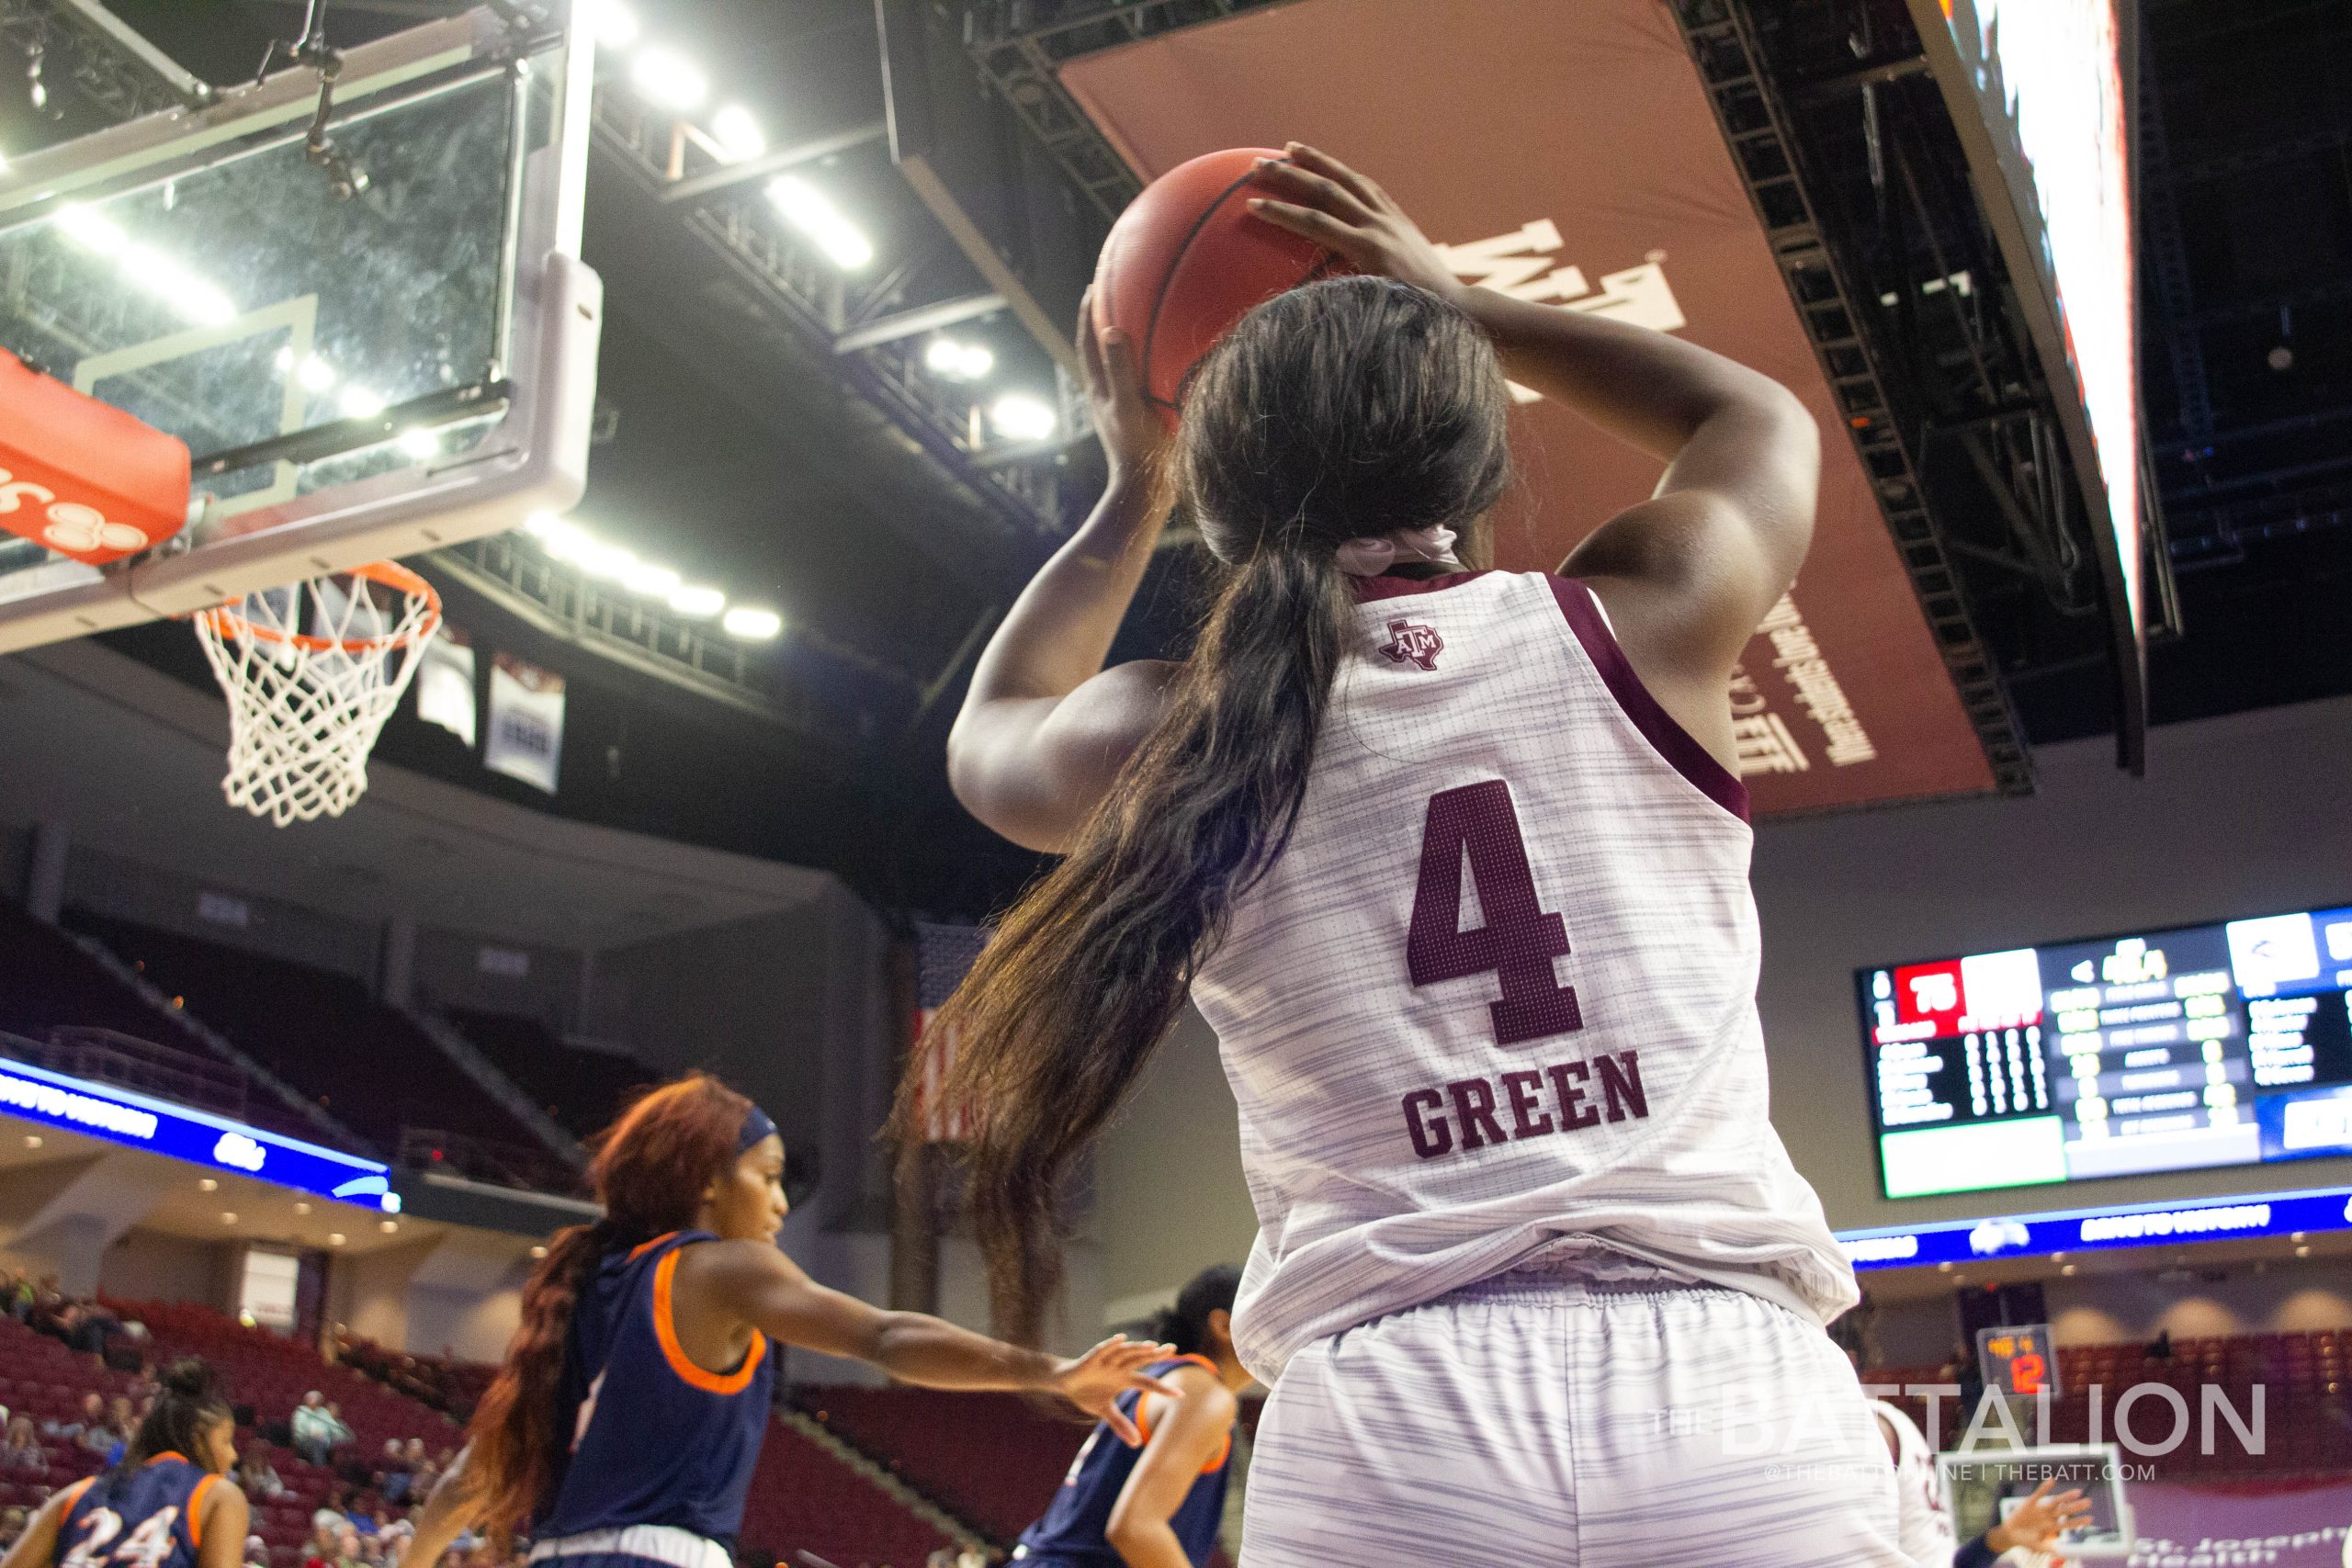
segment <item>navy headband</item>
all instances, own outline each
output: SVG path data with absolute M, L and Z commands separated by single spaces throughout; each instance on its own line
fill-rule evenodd
M 752 1105 L 747 1111 L 736 1141 L 736 1151 L 739 1156 L 746 1153 L 767 1137 L 777 1133 L 777 1126 L 765 1111 L 756 1105 Z

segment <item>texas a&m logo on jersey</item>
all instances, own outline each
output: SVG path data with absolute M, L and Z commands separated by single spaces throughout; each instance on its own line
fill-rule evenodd
M 1435 627 L 1398 618 L 1388 623 L 1390 640 L 1378 650 L 1385 656 L 1399 665 L 1409 663 L 1424 671 L 1434 671 L 1438 656 L 1445 645 Z

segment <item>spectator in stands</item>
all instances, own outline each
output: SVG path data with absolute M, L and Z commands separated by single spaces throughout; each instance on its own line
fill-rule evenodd
M 349 1428 L 342 1422 L 334 1407 L 325 1402 L 322 1393 L 314 1389 L 307 1392 L 291 1417 L 292 1448 L 308 1462 L 323 1465 L 334 1449 L 353 1437 Z
M 388 1502 L 398 1504 L 409 1499 L 413 1477 L 401 1440 L 397 1438 L 387 1438 L 382 1456 L 370 1476 L 373 1483 Z
M 337 1534 L 333 1568 L 368 1568 L 360 1536 L 357 1530 L 347 1524 Z
M 270 1560 L 267 1546 L 263 1538 L 257 1534 L 248 1534 L 244 1543 L 244 1568 L 268 1568 Z
M 49 1456 L 40 1442 L 32 1419 L 28 1416 L 17 1415 L 9 1419 L 4 1442 L 0 1442 L 0 1468 L 16 1471 L 40 1472 L 47 1469 Z
M 91 1427 L 103 1425 L 105 1417 L 105 1400 L 97 1392 L 89 1392 L 84 1395 L 79 1407 L 79 1419 L 51 1420 L 43 1426 L 43 1436 L 62 1442 L 77 1443 Z
M 275 1500 L 286 1495 L 288 1489 L 259 1445 L 246 1450 L 240 1457 L 234 1478 L 250 1499 Z
M 6 1274 L 5 1287 L 0 1287 L 0 1304 L 4 1304 L 7 1314 L 20 1323 L 26 1322 L 30 1315 L 36 1298 L 36 1291 L 28 1275 L 22 1269 L 11 1269 Z
M 2168 1328 L 2160 1328 L 2156 1337 L 2145 1347 L 2145 1359 L 2161 1362 L 2169 1362 L 2173 1355 L 2173 1347 Z
M 26 1529 L 29 1517 L 29 1511 L 26 1506 L 13 1506 L 0 1511 L 0 1550 L 12 1547 Z
M 338 1545 L 342 1528 L 341 1516 L 329 1508 L 322 1507 L 312 1515 L 311 1533 L 306 1543 L 302 1568 L 334 1568 L 338 1555 Z

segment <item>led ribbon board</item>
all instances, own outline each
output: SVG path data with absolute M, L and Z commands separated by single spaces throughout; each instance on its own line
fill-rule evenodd
M 1836 1233 L 1856 1270 L 1980 1262 L 1994 1258 L 2325 1232 L 2352 1231 L 2352 1189 L 2337 1188 L 2222 1198 L 2205 1201 L 2074 1210 Z
M 1986 218 L 2015 280 L 2019 310 L 2044 366 L 2099 557 L 2121 677 L 2123 761 L 2136 765 L 2146 728 L 2144 642 L 2141 630 L 2140 412 L 2134 321 L 2134 263 L 2126 41 L 2134 31 L 2136 0 L 1909 0 L 1925 52 L 1967 154 Z
M 107 1086 L 11 1061 L 0 1064 L 0 1112 L 295 1190 L 388 1213 L 399 1213 L 401 1198 L 391 1190 L 386 1165 Z

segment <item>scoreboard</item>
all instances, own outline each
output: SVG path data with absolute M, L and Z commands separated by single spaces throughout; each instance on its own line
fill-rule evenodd
M 2338 908 L 1868 969 L 1857 975 L 1883 1192 L 1891 1198 L 2352 1154 L 2352 908 Z

